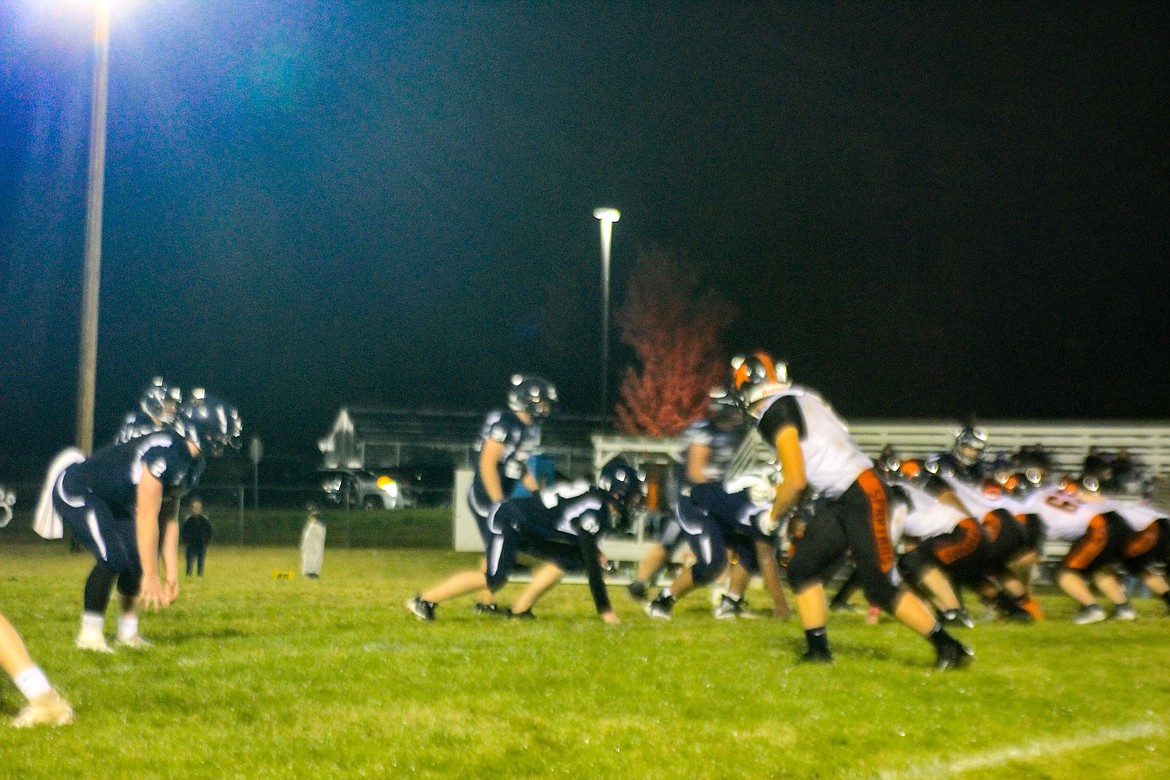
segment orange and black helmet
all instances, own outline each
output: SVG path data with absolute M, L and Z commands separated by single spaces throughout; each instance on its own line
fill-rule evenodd
M 776 363 L 768 352 L 756 351 L 748 355 L 734 357 L 731 364 L 733 385 L 746 406 L 768 395 L 771 391 L 788 386 L 787 366 L 783 363 Z

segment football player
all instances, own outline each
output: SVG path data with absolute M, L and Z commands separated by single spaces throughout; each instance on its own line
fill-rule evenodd
M 77 647 L 100 652 L 112 652 L 104 636 L 104 617 L 115 581 L 120 595 L 121 609 L 117 631 L 118 644 L 132 649 L 150 646 L 138 633 L 138 613 L 141 606 L 154 610 L 168 605 L 178 596 L 178 501 L 196 485 L 204 469 L 206 456 L 219 457 L 226 447 L 240 448 L 241 424 L 236 408 L 197 389 L 181 408 L 173 426 L 101 450 L 61 471 L 52 488 L 53 509 L 97 561 L 86 582 L 83 601 L 84 607 Z M 158 572 L 160 517 L 165 519 L 162 548 L 164 577 Z
M 597 612 L 607 624 L 620 623 L 610 604 L 604 579 L 599 544 L 607 532 L 623 525 L 644 495 L 644 480 L 637 470 L 620 456 L 603 465 L 594 486 L 585 480 L 562 484 L 530 496 L 510 499 L 496 505 L 487 521 L 486 569 L 461 572 L 407 601 L 407 609 L 420 620 L 434 620 L 437 604 L 484 589 L 496 592 L 506 584 L 519 553 L 526 553 L 547 562 L 559 576 L 542 579 L 535 577 L 513 606 L 512 617 L 531 620 L 533 605 L 538 597 L 569 571 L 585 570 Z
M 18 632 L 4 616 L 0 613 L 0 666 L 9 676 L 27 701 L 26 706 L 21 709 L 11 722 L 14 727 L 23 728 L 38 725 L 66 725 L 73 722 L 74 713 L 71 706 L 51 685 L 42 669 L 33 662 Z
M 982 583 L 971 585 L 988 605 L 994 605 L 1007 620 L 1021 622 L 1043 619 L 1043 613 L 1039 603 L 1029 592 L 1030 571 L 1038 559 L 1039 548 L 1044 533 L 1041 521 L 1028 505 L 1028 498 L 1037 487 L 1022 475 L 1010 475 L 1003 484 L 993 479 L 987 479 L 978 487 L 954 478 L 930 477 L 925 487 L 932 495 L 939 489 L 978 520 L 982 527 L 988 576 Z
M 1123 567 L 1133 575 L 1139 578 L 1154 595 L 1160 598 L 1170 607 L 1170 587 L 1163 573 L 1170 564 L 1170 520 L 1164 512 L 1145 502 L 1121 504 L 1117 501 L 1116 510 L 1130 527 L 1131 533 L 1126 539 L 1123 551 Z M 1156 569 L 1160 565 L 1162 572 Z
M 858 567 L 866 597 L 930 642 L 936 652 L 936 668 L 942 670 L 966 666 L 974 653 L 947 632 L 929 607 L 899 581 L 890 529 L 890 491 L 826 401 L 814 392 L 792 384 L 767 353 L 759 352 L 733 360 L 734 380 L 749 414 L 757 421 L 758 431 L 775 451 L 783 475 L 768 518 L 772 527 L 780 527 L 808 488 L 818 495 L 826 507 L 809 518 L 795 540 L 787 570 L 808 647 L 801 659 L 820 663 L 833 660 L 826 632 L 826 607 L 823 580 L 848 548 Z
M 160 430 L 173 423 L 181 403 L 181 392 L 179 388 L 170 385 L 161 377 L 155 376 L 146 388 L 140 399 L 139 410 L 126 415 L 114 439 L 113 444 L 123 443 L 140 436 Z
M 1115 619 L 1133 620 L 1136 616 L 1112 567 L 1122 561 L 1130 529 L 1125 520 L 1109 506 L 1096 500 L 1076 482 L 1067 479 L 1063 484 L 1037 491 L 1030 505 L 1043 524 L 1047 538 L 1071 543 L 1070 549 L 1061 562 L 1056 583 L 1080 606 L 1073 621 L 1081 626 L 1104 621 L 1108 617 L 1091 592 L 1089 579 L 1113 605 Z
M 921 591 L 927 593 L 938 608 L 944 623 L 973 627 L 974 623 L 960 602 L 951 580 L 966 584 L 976 583 L 984 577 L 985 560 L 982 530 L 977 522 L 966 514 L 936 500 L 924 491 L 908 483 L 895 483 L 890 487 L 893 498 L 892 538 L 896 547 L 901 541 L 907 550 L 899 558 L 898 566 L 904 577 Z
M 953 477 L 971 484 L 978 484 L 991 475 L 992 464 L 985 458 L 988 437 L 986 431 L 980 428 L 969 425 L 957 431 L 954 443 L 950 452 L 930 454 L 925 459 L 925 469 L 932 474 L 939 474 L 945 477 Z
M 728 546 L 736 553 L 738 565 L 731 569 L 729 588 L 715 608 L 715 617 L 721 619 L 746 616 L 744 594 L 754 571 L 760 571 L 774 600 L 774 615 L 784 620 L 791 613 L 784 596 L 773 541 L 760 533 L 751 519 L 770 505 L 772 486 L 758 474 L 744 479 L 727 481 L 731 465 L 751 431 L 746 427 L 742 409 L 732 389 L 717 386 L 709 392 L 706 417 L 688 426 L 682 433 L 684 470 L 676 498 L 671 503 L 671 517 L 660 544 L 645 557 L 629 590 L 636 599 L 645 594 L 650 580 L 667 561 L 674 548 L 685 539 L 695 556 L 695 564 L 680 572 L 674 583 L 644 608 L 652 618 L 669 619 L 674 602 L 692 589 L 713 582 L 728 566 Z M 752 489 L 764 493 L 753 500 Z
M 487 525 L 488 518 L 495 507 L 511 496 L 518 484 L 522 484 L 532 494 L 540 489 L 528 466 L 528 460 L 540 445 L 542 421 L 550 415 L 557 400 L 556 388 L 542 377 L 517 374 L 512 376 L 508 394 L 508 410 L 491 410 L 487 415 L 479 438 L 474 447 L 476 454 L 476 470 L 468 496 L 468 505 L 475 519 L 482 539 L 486 542 L 490 535 Z M 474 608 L 479 613 L 504 615 L 495 603 L 491 591 L 486 590 L 480 594 Z M 553 581 L 554 573 L 546 569 L 533 575 L 547 581 Z

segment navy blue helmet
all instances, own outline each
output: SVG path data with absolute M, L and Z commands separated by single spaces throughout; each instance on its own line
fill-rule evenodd
M 169 385 L 162 377 L 152 377 L 151 383 L 144 390 L 140 400 L 140 407 L 142 411 L 153 419 L 163 424 L 170 424 L 174 422 L 182 399 L 180 388 Z
M 540 420 L 550 415 L 557 400 L 557 393 L 553 384 L 538 376 L 515 374 L 511 379 L 511 384 L 508 394 L 508 404 L 511 411 L 528 413 L 534 420 Z
M 213 457 L 220 457 L 226 448 L 241 449 L 242 424 L 238 412 L 235 407 L 220 399 L 207 395 L 203 389 L 194 389 L 189 399 L 181 406 L 175 426 L 179 433 L 198 447 L 203 454 Z

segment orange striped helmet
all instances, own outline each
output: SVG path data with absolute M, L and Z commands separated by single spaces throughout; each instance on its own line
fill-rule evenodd
M 749 405 L 780 389 L 787 387 L 789 383 L 786 363 L 776 363 L 768 353 L 763 351 L 757 351 L 747 355 L 734 357 L 731 364 L 733 383 L 745 405 Z

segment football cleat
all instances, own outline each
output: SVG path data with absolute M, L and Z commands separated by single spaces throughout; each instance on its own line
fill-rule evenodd
M 1105 621 L 1107 617 L 1105 612 L 1100 605 L 1094 604 L 1085 606 L 1078 610 L 1073 619 L 1073 622 L 1078 625 L 1087 625 Z
M 110 647 L 101 631 L 82 629 L 76 638 L 75 644 L 78 649 L 86 650 L 106 654 L 111 654 L 115 651 Z
M 664 620 L 671 620 L 671 613 L 676 599 L 664 588 L 655 599 L 644 606 L 644 610 L 645 614 L 653 619 Z
M 960 625 L 967 628 L 974 628 L 974 621 L 965 609 L 959 608 L 958 609 L 944 610 L 941 615 L 942 622 L 947 625 Z
M 16 728 L 27 728 L 39 725 L 59 726 L 71 724 L 74 719 L 74 713 L 70 704 L 53 688 L 32 700 L 12 719 L 12 726 Z
M 507 618 L 524 621 L 533 621 L 537 619 L 531 608 L 521 612 L 514 612 L 509 609 L 506 612 Z
M 833 663 L 834 659 L 832 652 L 827 649 L 822 650 L 818 649 L 809 648 L 799 657 L 799 662 L 803 664 L 809 664 L 813 663 L 824 664 L 829 664 Z
M 1135 609 L 1128 603 L 1124 603 L 1119 605 L 1116 605 L 1112 616 L 1114 620 L 1131 622 L 1137 620 L 1138 616 Z
M 420 595 L 416 595 L 406 602 L 407 609 L 416 617 L 421 620 L 427 621 L 431 621 L 435 620 L 435 611 L 436 605 L 432 602 L 423 600 Z
M 738 601 L 725 593 L 721 599 L 719 605 L 714 608 L 714 617 L 717 619 L 734 619 L 740 616 L 743 609 L 742 599 Z
M 135 634 L 125 638 L 118 637 L 115 643 L 119 646 L 137 650 L 143 650 L 152 647 L 154 644 L 146 640 L 139 634 Z
M 938 647 L 935 665 L 935 670 L 942 671 L 958 669 L 968 666 L 974 660 L 974 650 L 948 636 L 949 641 Z
M 473 607 L 474 613 L 478 615 L 487 615 L 499 617 L 507 617 L 509 613 L 501 609 L 496 603 L 490 603 L 476 602 Z
M 638 602 L 644 603 L 648 601 L 649 588 L 649 584 L 646 582 L 634 580 L 627 586 L 627 590 L 631 598 Z

